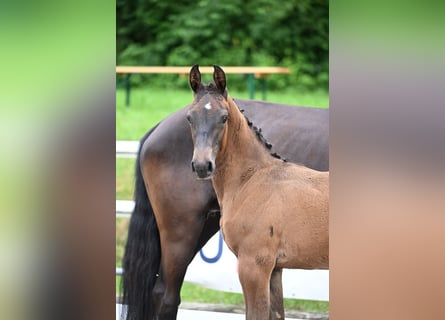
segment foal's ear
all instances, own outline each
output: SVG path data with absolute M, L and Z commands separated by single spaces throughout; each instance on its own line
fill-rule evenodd
M 201 74 L 199 70 L 199 66 L 196 64 L 192 66 L 192 67 L 189 74 L 189 81 L 191 89 L 196 93 L 200 87 L 201 85 Z
M 218 89 L 221 94 L 225 95 L 226 85 L 226 77 L 224 71 L 219 66 L 215 65 L 213 65 L 214 69 L 213 78 L 216 85 Z

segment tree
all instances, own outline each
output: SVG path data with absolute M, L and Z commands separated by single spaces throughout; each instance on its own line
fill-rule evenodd
M 274 76 L 269 83 L 272 87 L 281 88 L 291 86 L 302 86 L 307 88 L 328 87 L 328 1 L 314 0 L 290 0 L 283 2 L 268 0 L 254 0 L 250 1 L 234 0 L 219 1 L 211 0 L 184 1 L 180 2 L 169 0 L 150 0 L 146 1 L 134 0 L 117 0 L 117 65 L 190 65 L 197 63 L 204 65 L 218 64 L 223 65 L 276 65 L 290 67 L 293 72 L 290 76 Z

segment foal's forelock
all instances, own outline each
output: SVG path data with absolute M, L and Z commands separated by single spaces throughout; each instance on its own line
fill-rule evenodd
M 211 82 L 213 83 L 205 84 L 207 85 L 203 84 L 202 85 L 198 90 L 198 91 L 194 93 L 195 99 L 198 101 L 203 97 L 208 94 L 216 98 L 217 96 L 221 97 L 225 99 L 227 99 L 228 95 L 227 89 L 224 90 L 224 93 L 221 94 L 215 83 Z
M 202 95 L 196 96 L 189 110 L 194 110 L 200 112 L 204 112 L 204 114 L 210 114 L 222 109 L 227 109 L 227 106 L 223 103 L 227 100 L 219 94 L 210 94 L 206 93 Z

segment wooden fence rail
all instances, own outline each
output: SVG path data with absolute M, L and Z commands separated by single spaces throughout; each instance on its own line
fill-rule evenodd
M 282 67 L 267 66 L 265 67 L 239 66 L 224 66 L 223 68 L 225 73 L 230 74 L 244 74 L 248 75 L 248 84 L 249 98 L 254 100 L 255 92 L 255 79 L 260 79 L 262 94 L 262 99 L 266 101 L 267 88 L 266 77 L 273 74 L 290 74 L 290 69 Z M 181 76 L 187 76 L 190 70 L 190 67 L 182 66 L 116 66 L 116 74 L 125 74 L 126 100 L 126 106 L 130 105 L 131 82 L 130 78 L 132 74 L 177 74 Z M 207 66 L 203 66 L 199 68 L 201 73 L 213 73 L 213 67 Z

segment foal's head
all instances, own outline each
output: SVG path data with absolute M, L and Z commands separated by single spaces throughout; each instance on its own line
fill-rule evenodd
M 228 110 L 229 106 L 227 101 L 226 80 L 224 71 L 218 66 L 214 65 L 214 69 L 213 78 L 214 82 L 207 85 L 202 84 L 201 80 L 201 76 L 198 65 L 194 65 L 190 72 L 189 79 L 190 85 L 194 93 L 194 99 L 187 113 L 187 120 L 190 122 L 192 138 L 194 143 L 194 149 L 192 163 L 192 169 L 196 174 L 199 179 L 210 179 L 215 169 L 215 160 L 220 149 L 224 142 L 226 135 L 226 128 L 228 117 Z

